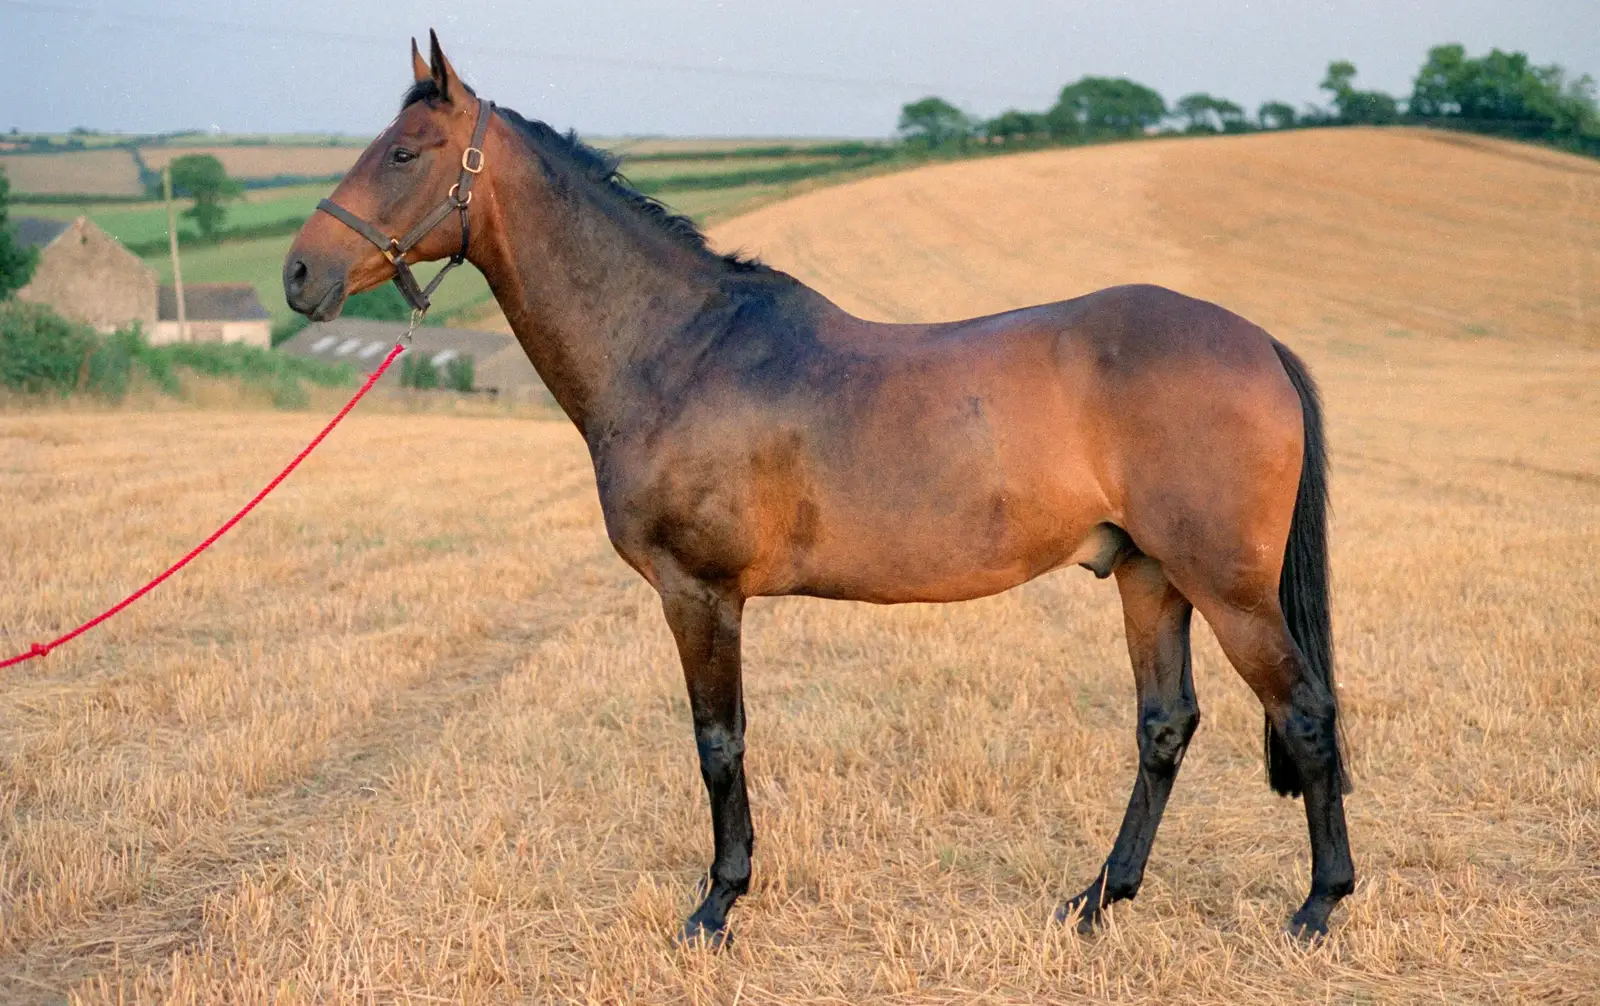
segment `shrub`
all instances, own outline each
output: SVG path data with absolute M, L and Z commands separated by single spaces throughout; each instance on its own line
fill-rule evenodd
M 354 374 L 348 365 L 324 363 L 313 359 L 293 356 L 239 343 L 177 343 L 156 347 L 144 347 L 142 351 L 146 359 L 165 359 L 174 367 L 181 367 L 216 378 L 237 378 L 247 384 L 258 386 L 276 386 L 287 380 L 297 382 L 301 380 L 328 387 L 347 386 L 353 382 Z
M 113 401 L 120 401 L 127 392 L 134 366 L 144 348 L 143 332 L 136 326 L 99 339 L 88 357 L 87 376 L 83 389 Z M 146 371 L 163 391 L 169 394 L 176 394 L 179 387 L 176 375 L 170 372 L 155 373 L 147 366 Z
M 473 392 L 475 384 L 475 368 L 473 358 L 467 355 L 452 357 L 443 364 L 443 373 L 432 358 L 415 352 L 407 352 L 402 358 L 400 381 L 402 387 L 426 390 L 441 388 L 461 392 Z
M 333 387 L 347 386 L 354 382 L 354 373 L 346 364 L 333 365 L 236 343 L 183 343 L 152 347 L 137 325 L 102 338 L 86 326 L 66 320 L 41 304 L 0 302 L 0 384 L 11 390 L 30 394 L 85 392 L 116 402 L 125 396 L 137 370 L 163 393 L 177 398 L 182 392 L 180 369 L 270 390 L 274 403 L 283 408 L 303 408 L 310 402 L 301 382 Z
M 425 390 L 439 387 L 439 372 L 428 357 L 408 351 L 402 359 L 401 386 Z
M 446 387 L 456 391 L 469 393 L 474 390 L 475 378 L 475 371 L 473 358 L 469 355 L 464 355 L 452 359 L 447 363 L 444 381 Z
M 309 396 L 299 380 L 286 374 L 280 374 L 272 390 L 272 399 L 274 407 L 282 410 L 293 411 L 307 408 L 310 403 Z
M 409 321 L 411 314 L 411 308 L 397 288 L 392 283 L 384 283 L 377 287 L 349 297 L 341 310 L 342 316 L 392 321 Z
M 86 383 L 90 357 L 99 341 L 91 328 L 62 318 L 46 306 L 14 301 L 0 302 L 0 384 L 13 391 L 35 394 L 51 392 L 65 395 L 79 384 L 81 373 Z
M 309 322 L 303 315 L 295 314 L 285 320 L 276 322 L 271 326 L 270 341 L 271 348 L 275 348 L 292 338 L 307 326 Z

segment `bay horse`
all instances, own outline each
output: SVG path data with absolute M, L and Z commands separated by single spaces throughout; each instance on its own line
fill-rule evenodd
M 1055 915 L 1090 933 L 1112 903 L 1135 896 L 1178 768 L 1200 717 L 1190 666 L 1190 614 L 1198 609 L 1264 708 L 1268 782 L 1281 795 L 1303 795 L 1312 855 L 1311 891 L 1288 925 L 1294 935 L 1315 940 L 1355 882 L 1341 798 L 1346 789 L 1333 678 L 1326 521 L 1327 469 L 1319 396 L 1303 362 L 1260 328 L 1217 306 L 1153 286 L 1119 286 L 1058 303 L 948 324 L 889 325 L 857 319 L 789 275 L 746 258 L 715 254 L 692 223 L 628 186 L 613 157 L 475 96 L 432 39 L 428 62 L 412 43 L 413 81 L 397 118 L 373 141 L 294 241 L 283 268 L 287 303 L 315 321 L 336 317 L 346 297 L 395 278 L 416 308 L 427 305 L 409 264 L 462 257 L 480 269 L 529 359 L 589 447 L 607 534 L 622 558 L 658 591 L 686 678 L 701 772 L 709 797 L 715 850 L 702 899 L 677 938 L 722 946 L 730 907 L 749 888 L 753 834 L 743 766 L 745 715 L 741 681 L 741 617 L 749 597 L 799 595 L 880 603 L 961 601 L 996 593 L 1075 563 L 1117 581 L 1136 689 L 1138 769 L 1126 814 L 1103 869 Z

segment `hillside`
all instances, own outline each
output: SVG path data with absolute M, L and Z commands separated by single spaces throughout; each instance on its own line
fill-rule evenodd
M 1600 162 L 1492 139 L 1418 130 L 1344 129 L 1119 144 L 954 163 L 817 191 L 728 222 L 714 231 L 720 245 L 757 251 L 861 314 L 887 320 L 951 318 L 1068 297 L 1119 282 L 1152 281 L 1226 304 L 1273 328 L 1351 325 L 1437 337 L 1469 336 L 1600 346 Z

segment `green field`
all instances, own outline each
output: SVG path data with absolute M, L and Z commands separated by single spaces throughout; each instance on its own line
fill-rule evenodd
M 716 176 L 738 171 L 761 171 L 801 164 L 827 164 L 839 160 L 835 158 L 801 154 L 787 157 L 756 157 L 733 159 L 726 158 L 645 160 L 624 156 L 621 173 L 634 182 L 680 176 Z
M 841 152 L 819 148 L 827 141 L 782 140 L 742 141 L 632 140 L 617 143 L 632 156 L 624 163 L 624 174 L 645 191 L 701 223 L 725 219 L 807 187 L 886 168 L 882 153 Z M 250 282 L 276 322 L 292 317 L 281 292 L 280 266 L 294 235 L 286 231 L 313 213 L 317 201 L 335 188 L 331 182 L 253 190 L 228 205 L 226 229 L 246 229 L 282 225 L 286 232 L 269 236 L 243 236 L 216 244 L 188 243 L 181 248 L 184 276 L 188 282 Z M 121 242 L 142 249 L 165 283 L 170 281 L 171 264 L 163 248 L 168 224 L 164 204 L 144 200 L 65 202 L 29 202 L 24 199 L 12 204 L 12 215 L 71 219 L 83 214 Z M 488 284 L 477 271 L 465 268 L 444 285 L 435 300 L 434 319 L 443 321 L 454 312 L 458 321 L 470 324 L 478 306 L 490 306 Z M 193 239 L 192 225 L 180 219 L 180 241 Z M 437 266 L 430 265 L 417 270 L 425 281 Z
M 729 218 L 781 197 L 795 187 L 791 185 L 771 184 L 757 184 L 732 188 L 688 191 L 663 194 L 658 197 L 675 211 L 688 216 L 702 224 Z
M 124 244 L 136 244 L 164 239 L 167 234 L 167 214 L 163 203 L 139 200 L 126 202 L 44 203 L 17 201 L 11 205 L 10 212 L 13 217 L 32 216 L 66 221 L 84 215 Z M 303 220 L 313 211 L 317 201 L 334 188 L 331 184 L 320 183 L 273 189 L 253 190 L 243 199 L 228 204 L 227 227 L 250 227 L 288 220 Z M 193 234 L 192 226 L 179 217 L 180 236 Z M 191 204 L 187 200 L 179 200 L 180 212 Z

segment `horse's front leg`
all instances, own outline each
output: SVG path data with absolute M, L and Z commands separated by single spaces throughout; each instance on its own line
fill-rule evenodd
M 703 901 L 686 922 L 679 941 L 720 947 L 728 941 L 726 913 L 749 886 L 753 834 L 743 768 L 744 720 L 741 680 L 740 644 L 743 596 L 697 580 L 685 580 L 662 589 L 664 611 L 679 651 L 687 686 L 703 780 L 710 798 L 715 850 Z

